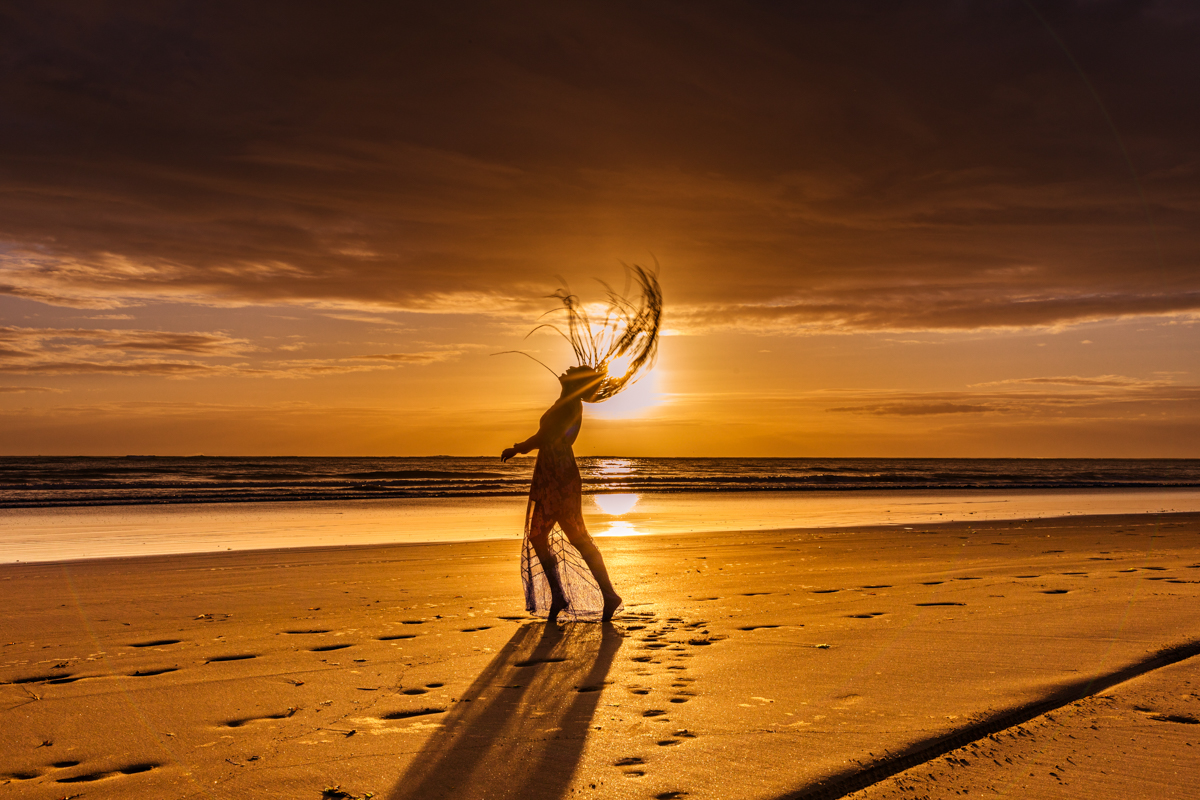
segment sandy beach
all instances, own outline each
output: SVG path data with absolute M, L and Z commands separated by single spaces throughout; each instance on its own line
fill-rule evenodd
M 946 797 L 969 791 L 1041 797 L 1195 797 L 1200 708 L 1200 514 L 1185 513 L 878 527 L 606 538 L 601 542 L 628 605 L 615 624 L 550 627 L 523 614 L 513 541 L 268 550 L 0 566 L 0 593 L 6 610 L 0 653 L 0 774 L 4 796 L 38 798 L 513 797 L 717 798 Z

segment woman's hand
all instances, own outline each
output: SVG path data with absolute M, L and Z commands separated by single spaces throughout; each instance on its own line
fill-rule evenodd
M 503 450 L 500 457 L 502 462 L 506 462 L 517 454 L 518 450 L 514 447 L 510 447 Z

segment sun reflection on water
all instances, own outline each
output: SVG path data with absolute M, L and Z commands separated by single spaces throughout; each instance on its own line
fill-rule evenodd
M 614 494 L 597 494 L 592 496 L 594 504 L 601 512 L 609 517 L 617 517 L 630 513 L 636 507 L 641 495 L 634 493 L 616 493 Z M 633 522 L 627 520 L 605 519 L 603 528 L 596 534 L 602 536 L 624 536 L 643 535 L 644 531 L 637 528 Z
M 604 532 L 598 535 L 605 536 L 637 536 L 644 535 L 645 532 L 637 528 L 631 522 L 619 520 L 613 520 L 608 523 L 608 527 Z
M 633 472 L 634 468 L 633 461 L 626 459 L 607 459 L 602 462 L 602 466 L 596 472 L 602 475 L 625 475 Z

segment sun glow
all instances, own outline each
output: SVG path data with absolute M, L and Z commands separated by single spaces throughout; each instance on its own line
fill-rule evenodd
M 658 371 L 652 371 L 636 382 L 629 385 L 620 393 L 604 402 L 584 404 L 588 416 L 598 419 L 626 419 L 640 416 L 664 402 L 665 394 L 661 391 Z
M 639 500 L 639 495 L 635 493 L 619 493 L 615 494 L 601 494 L 593 495 L 594 502 L 603 512 L 612 516 L 620 516 L 629 512 L 635 507 Z

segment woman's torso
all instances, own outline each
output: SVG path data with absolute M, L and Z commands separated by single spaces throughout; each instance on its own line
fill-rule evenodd
M 542 429 L 554 432 L 548 441 L 541 441 L 534 470 L 530 496 L 532 500 L 557 506 L 569 502 L 577 502 L 581 489 L 581 480 L 572 447 L 579 434 L 582 418 L 582 405 L 577 401 L 569 404 L 552 406 L 541 418 Z

